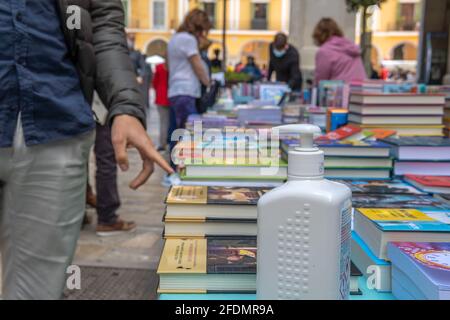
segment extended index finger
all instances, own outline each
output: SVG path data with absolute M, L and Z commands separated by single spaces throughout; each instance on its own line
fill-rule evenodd
M 136 147 L 141 149 L 140 152 L 143 156 L 151 160 L 152 160 L 165 171 L 169 174 L 173 174 L 174 170 L 154 147 L 152 147 L 151 143 L 146 143 L 142 146 L 136 146 Z

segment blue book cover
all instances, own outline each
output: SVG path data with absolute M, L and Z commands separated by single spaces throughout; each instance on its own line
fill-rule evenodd
M 402 271 L 428 299 L 441 300 L 450 299 L 450 243 L 424 243 L 402 242 L 388 243 L 388 255 L 394 266 Z
M 450 237 L 450 225 L 444 221 L 439 220 L 424 212 L 414 209 L 389 209 L 367 208 L 368 209 L 358 208 L 357 212 L 374 223 L 378 228 L 384 232 L 428 232 L 449 233 L 449 239 Z M 448 217 L 450 211 L 444 212 Z
M 386 181 L 374 180 L 339 180 L 336 182 L 342 183 L 349 187 L 353 194 L 407 194 L 424 195 L 424 193 L 418 190 L 414 187 L 400 180 L 390 180 Z
M 353 206 L 356 208 L 388 208 L 417 209 L 423 211 L 450 211 L 450 206 L 441 202 L 437 199 L 427 195 L 418 195 L 396 194 L 353 194 Z

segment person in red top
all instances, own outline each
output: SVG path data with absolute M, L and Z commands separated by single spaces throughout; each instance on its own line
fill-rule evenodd
M 153 81 L 152 85 L 155 90 L 155 102 L 160 118 L 160 145 L 157 151 L 163 151 L 167 149 L 168 141 L 168 135 L 170 119 L 170 105 L 168 97 L 168 76 L 169 76 L 167 68 L 166 63 L 163 63 L 156 66 L 156 69 L 153 77 Z

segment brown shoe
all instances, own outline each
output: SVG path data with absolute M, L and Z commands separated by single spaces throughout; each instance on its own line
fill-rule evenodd
M 97 200 L 96 196 L 93 191 L 90 185 L 88 183 L 87 187 L 86 198 L 86 204 L 92 207 L 92 208 L 96 208 L 97 206 Z
M 119 219 L 118 219 L 116 223 L 111 225 L 104 225 L 98 224 L 96 230 L 96 234 L 101 237 L 105 237 L 119 235 L 125 233 L 134 231 L 136 229 L 136 225 L 134 222 L 130 221 L 126 221 Z

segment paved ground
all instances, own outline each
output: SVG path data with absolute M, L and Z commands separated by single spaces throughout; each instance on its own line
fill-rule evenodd
M 159 167 L 149 182 L 138 191 L 133 191 L 128 188 L 128 184 L 140 169 L 139 155 L 131 150 L 130 155 L 131 171 L 119 174 L 119 189 L 122 201 L 122 206 L 119 213 L 124 219 L 135 221 L 138 225 L 136 232 L 111 238 L 98 238 L 95 233 L 95 211 L 88 208 L 88 214 L 94 218 L 94 223 L 83 230 L 80 237 L 74 263 L 84 267 L 102 267 L 107 272 L 111 272 L 111 268 L 122 269 L 122 279 L 129 279 L 124 282 L 134 279 L 136 288 L 146 288 L 141 282 L 145 279 L 157 279 L 153 277 L 162 247 L 161 235 L 163 230 L 162 217 L 164 213 L 164 200 L 167 190 L 160 185 L 163 174 Z M 159 119 L 156 110 L 152 108 L 149 114 L 149 132 L 156 142 Z M 72 295 L 70 299 L 75 299 L 79 296 L 101 299 L 106 297 L 95 290 L 96 294 L 84 295 Z M 95 186 L 94 179 L 95 162 L 91 156 L 91 183 Z M 92 289 L 94 284 L 99 282 L 92 281 L 92 269 L 86 269 L 89 276 L 88 286 Z M 139 297 L 142 292 L 130 291 L 129 299 Z M 127 295 L 122 292 L 118 292 L 117 299 L 126 299 Z M 133 283 L 123 283 L 125 289 L 133 287 Z M 148 272 L 139 274 L 138 270 L 143 270 L 151 271 L 153 275 Z M 148 283 L 149 288 L 154 288 L 154 283 Z M 120 280 L 120 277 L 111 277 L 111 280 Z M 126 274 L 125 270 L 129 270 L 130 274 Z M 110 294 L 108 298 L 115 298 Z M 133 277 L 131 273 L 138 275 Z M 120 285 L 120 282 L 115 285 Z

